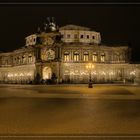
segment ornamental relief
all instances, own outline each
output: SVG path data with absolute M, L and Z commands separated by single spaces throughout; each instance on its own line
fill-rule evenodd
M 54 41 L 51 37 L 46 37 L 48 38 L 44 38 L 43 43 L 44 45 L 48 45 L 49 46 L 53 45 Z
M 49 49 L 45 48 L 46 49 L 42 49 L 41 52 L 41 59 L 45 61 L 54 60 L 55 58 L 55 51 L 53 49 Z

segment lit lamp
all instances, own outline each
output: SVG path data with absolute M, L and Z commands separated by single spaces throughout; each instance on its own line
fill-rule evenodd
M 133 84 L 136 77 L 136 75 L 135 71 L 133 71 L 130 73 L 131 77 L 131 82 L 132 80 Z
M 95 66 L 91 63 L 90 63 L 86 65 L 86 67 L 89 71 L 89 80 L 88 87 L 90 88 L 94 87 L 92 86 L 91 75 L 91 71 L 94 67 Z

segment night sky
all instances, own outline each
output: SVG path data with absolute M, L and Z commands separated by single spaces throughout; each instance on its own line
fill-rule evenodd
M 102 40 L 102 44 L 111 45 L 113 44 L 118 45 L 122 44 L 123 45 L 128 45 L 133 49 L 132 62 L 140 62 L 140 54 L 139 56 L 140 48 L 140 5 L 127 5 L 122 4 L 116 5 L 115 4 L 109 5 L 100 5 L 94 4 L 88 5 L 90 4 L 80 5 L 73 4 L 57 5 L 58 4 L 52 5 L 46 5 L 48 4 L 40 5 L 27 5 L 29 4 L 21 5 L 12 5 L 0 5 L 0 51 L 11 51 L 18 48 L 24 46 L 25 42 L 25 37 L 33 33 L 36 33 L 38 26 L 42 26 L 47 17 L 55 17 L 56 22 L 58 26 L 62 26 L 68 24 L 73 24 L 90 27 L 93 30 L 97 31 L 101 33 Z

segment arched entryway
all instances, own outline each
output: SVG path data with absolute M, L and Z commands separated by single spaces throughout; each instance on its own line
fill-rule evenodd
M 52 73 L 52 71 L 50 67 L 44 67 L 43 69 L 42 76 L 42 77 L 45 81 L 47 79 L 51 79 Z

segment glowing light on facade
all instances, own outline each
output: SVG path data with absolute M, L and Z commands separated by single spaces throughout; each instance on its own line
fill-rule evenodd
M 13 77 L 13 74 L 8 74 L 8 77 Z
M 101 71 L 101 75 L 105 75 L 107 74 L 103 71 L 102 73 Z
M 93 62 L 97 62 L 97 53 L 93 53 L 92 58 Z
M 113 72 L 109 72 L 109 75 L 113 75 L 114 73 Z
M 105 62 L 105 54 L 103 52 L 101 55 L 101 62 Z
M 89 53 L 88 52 L 84 52 L 83 59 L 83 61 L 89 61 Z
M 43 72 L 43 78 L 44 80 L 49 79 L 51 79 L 52 71 L 50 67 L 46 67 L 44 68 L 42 74 Z
M 79 61 L 79 52 L 74 52 L 74 61 Z
M 97 72 L 95 71 L 92 72 L 93 75 L 97 75 Z
M 136 71 L 132 71 L 131 73 L 130 71 L 130 75 L 136 75 Z
M 92 63 L 88 63 L 86 66 L 86 68 L 90 70 L 94 68 L 95 67 Z

